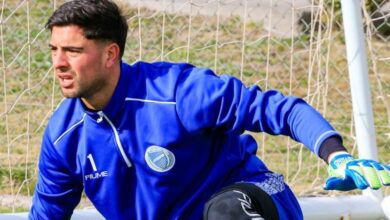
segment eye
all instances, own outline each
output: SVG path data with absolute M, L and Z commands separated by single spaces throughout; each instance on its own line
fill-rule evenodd
M 67 52 L 69 55 L 70 56 L 77 56 L 83 51 L 79 48 L 69 48 L 67 51 Z
M 68 51 L 68 54 L 71 56 L 78 56 L 76 55 L 80 53 L 76 51 Z
M 50 50 L 53 51 L 57 49 L 57 48 L 51 45 L 49 45 Z
M 57 47 L 51 46 L 49 46 L 50 50 L 52 55 L 55 55 L 57 50 Z

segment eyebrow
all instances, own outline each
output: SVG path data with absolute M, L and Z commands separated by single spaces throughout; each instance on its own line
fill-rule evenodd
M 81 51 L 85 48 L 82 47 L 70 46 L 65 46 L 61 47 L 63 50 L 68 51 Z M 53 45 L 49 43 L 49 47 L 52 48 L 58 48 L 58 47 Z

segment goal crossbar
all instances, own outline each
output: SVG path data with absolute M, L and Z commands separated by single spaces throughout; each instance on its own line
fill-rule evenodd
M 390 219 L 390 196 L 386 197 L 382 202 L 375 197 L 370 195 L 352 195 L 350 196 L 322 197 L 300 197 L 298 200 L 301 206 L 305 220 L 339 220 L 341 219 L 346 220 L 350 219 L 357 220 L 383 220 L 387 218 Z M 75 210 L 71 220 L 104 220 L 104 217 L 95 209 L 85 209 Z M 26 220 L 29 213 L 23 212 L 25 213 L 14 213 L 0 214 L 0 219 L 5 220 Z

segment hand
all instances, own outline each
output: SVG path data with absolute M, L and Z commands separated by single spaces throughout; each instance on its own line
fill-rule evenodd
M 330 161 L 328 169 L 329 177 L 326 181 L 324 188 L 326 190 L 336 190 L 345 191 L 352 190 L 357 188 L 362 190 L 368 187 L 375 189 L 379 189 L 382 185 L 386 186 L 390 186 L 390 166 L 373 160 L 359 159 L 354 159 L 350 154 L 346 153 L 340 153 L 333 157 Z

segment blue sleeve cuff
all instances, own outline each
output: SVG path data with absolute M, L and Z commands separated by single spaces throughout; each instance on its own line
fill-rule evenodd
M 315 142 L 313 149 L 316 155 L 320 156 L 320 150 L 324 141 L 330 137 L 336 136 L 340 138 L 341 140 L 341 137 L 337 132 L 333 130 L 330 130 L 323 133 L 319 136 Z

